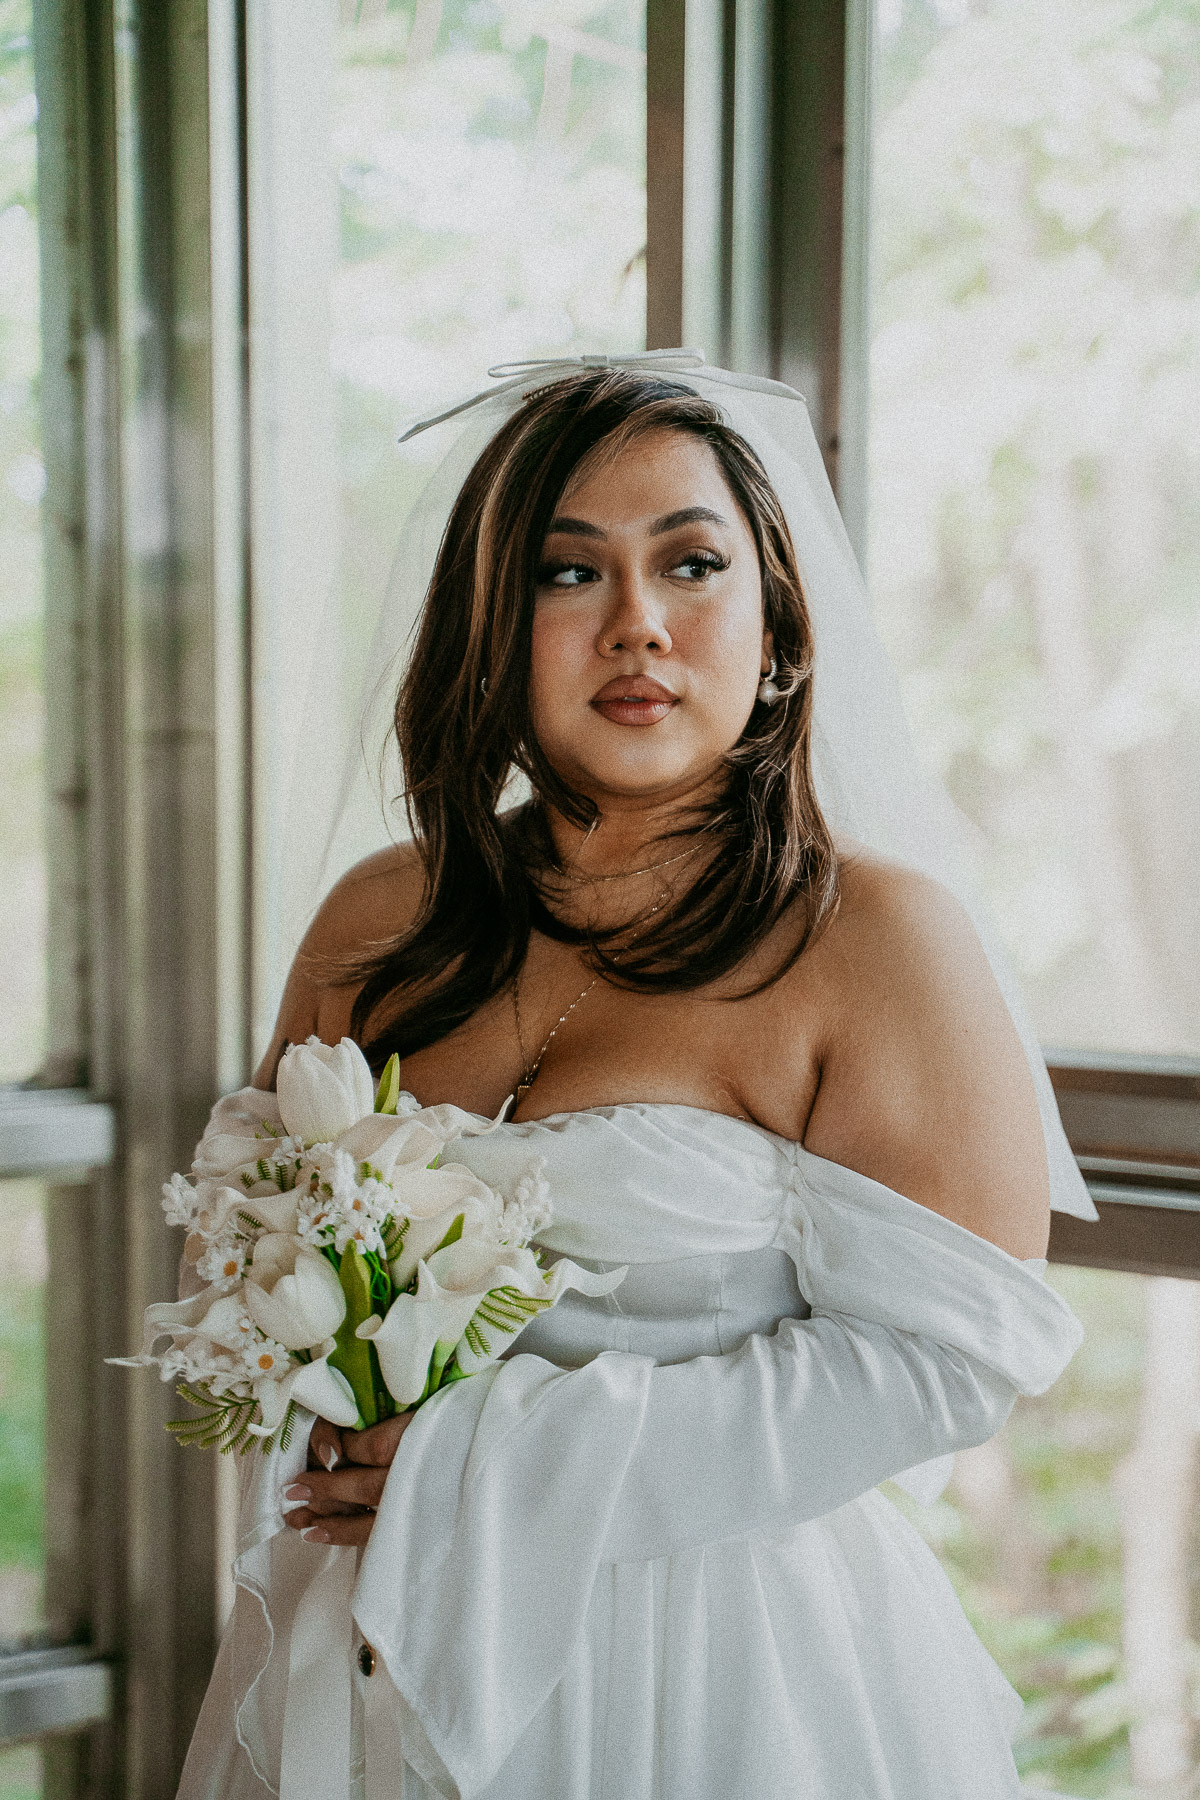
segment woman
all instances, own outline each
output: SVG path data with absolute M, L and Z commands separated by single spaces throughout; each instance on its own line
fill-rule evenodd
M 1020 1706 L 972 1635 L 936 1562 L 874 1485 L 993 1434 L 1019 1392 L 1042 1392 L 1076 1347 L 1076 1322 L 1042 1281 L 1051 1195 L 1080 1209 L 1020 1034 L 967 912 L 939 881 L 830 831 L 812 771 L 812 723 L 825 667 L 784 509 L 759 456 L 702 388 L 719 378 L 588 370 L 545 385 L 527 378 L 453 503 L 394 720 L 416 840 L 361 862 L 324 903 L 293 970 L 260 1087 L 290 1040 L 355 1036 L 376 1068 L 398 1050 L 406 1086 L 424 1105 L 444 1101 L 507 1121 L 454 1155 L 495 1182 L 541 1156 L 556 1209 L 544 1246 L 630 1273 L 607 1301 L 574 1296 L 530 1326 L 510 1360 L 425 1407 L 360 1435 L 316 1424 L 306 1473 L 286 1485 L 288 1535 L 254 1515 L 279 1564 L 242 1576 L 291 1645 L 218 1672 L 182 1791 L 242 1795 L 342 1779 L 296 1699 L 320 1692 L 304 1656 L 338 1664 L 312 1620 L 335 1617 L 321 1583 L 353 1582 L 346 1546 L 367 1547 L 352 1602 L 360 1670 L 352 1697 L 367 1793 L 511 1800 L 688 1796 L 690 1800 L 986 1800 L 1020 1791 L 1008 1741 Z M 874 711 L 839 723 L 878 792 L 889 790 Z M 232 1702 L 250 1758 L 205 1775 Z M 266 1691 L 276 1682 L 283 1747 L 272 1752 Z M 531 799 L 502 810 L 513 769 L 528 777 Z

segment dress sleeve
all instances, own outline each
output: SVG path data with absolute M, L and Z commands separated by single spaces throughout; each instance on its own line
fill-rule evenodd
M 751 1337 L 736 1352 L 660 1367 L 639 1356 L 610 1352 L 571 1372 L 522 1353 L 434 1399 L 408 1429 L 387 1484 L 356 1588 L 354 1617 L 381 1657 L 389 1680 L 372 1686 L 370 1706 L 386 1708 L 401 1753 L 439 1792 L 466 1797 L 484 1787 L 561 1676 L 581 1631 L 600 1563 L 659 1558 L 687 1545 L 783 1527 L 825 1514 L 913 1464 L 986 1439 L 1003 1422 L 1017 1394 L 1044 1391 L 1077 1347 L 1081 1328 L 1041 1273 L 935 1214 L 856 1176 L 853 1200 L 808 1184 L 798 1171 L 795 1196 L 776 1240 L 793 1257 L 812 1316 Z
M 888 1478 L 989 1439 L 1005 1421 L 1018 1394 L 1039 1394 L 1051 1384 L 1077 1347 L 1082 1329 L 1065 1304 L 1044 1282 L 1044 1262 L 1022 1263 L 970 1232 L 861 1176 L 845 1174 L 855 1190 L 850 1199 L 797 1173 L 797 1192 L 776 1240 L 792 1256 L 812 1317 L 783 1321 L 773 1335 L 754 1334 L 734 1353 L 654 1369 L 649 1381 L 645 1412 L 605 1543 L 604 1560 L 643 1560 L 730 1535 L 779 1530 L 832 1511 Z

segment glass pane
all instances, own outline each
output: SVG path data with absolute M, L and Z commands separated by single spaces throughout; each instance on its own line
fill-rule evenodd
M 48 1269 L 42 1186 L 30 1181 L 0 1181 L 0 1418 L 0 1652 L 38 1635 L 43 1627 L 43 1442 L 44 1394 L 43 1294 Z
M 1200 1572 L 1195 1553 L 1197 1431 L 1200 1427 L 1200 1283 L 1055 1267 L 1050 1278 L 1088 1328 L 1085 1343 L 1065 1375 L 1045 1398 L 1019 1403 L 1005 1430 L 989 1444 L 958 1456 L 954 1480 L 941 1503 L 922 1510 L 896 1497 L 936 1548 L 985 1644 L 1028 1704 L 1016 1757 L 1029 1789 L 1106 1800 L 1192 1795 L 1200 1761 L 1194 1729 Z
M 297 793 L 306 834 L 320 831 L 322 794 L 362 693 L 367 645 L 407 506 L 441 445 L 425 439 L 397 448 L 399 430 L 486 385 L 490 364 L 644 345 L 645 139 L 644 0 L 488 0 L 353 0 L 324 15 L 326 27 L 297 32 L 287 5 L 262 6 L 249 14 L 251 269 L 256 646 L 259 986 L 257 1036 L 268 1034 L 283 973 L 317 894 L 300 878 L 284 837 Z M 314 645 L 319 645 L 321 744 L 296 777 L 292 758 L 304 755 L 297 697 L 310 691 Z
M 986 883 L 1046 1043 L 1083 1049 L 1200 1053 L 1200 604 L 1200 14 L 1189 0 L 1140 7 L 1079 0 L 878 0 L 874 139 L 869 571 L 879 617 L 927 753 L 978 830 Z
M 0 1752 L 0 1800 L 42 1800 L 42 1759 L 36 1746 L 27 1745 Z
M 41 459 L 37 400 L 40 357 L 38 259 L 36 207 L 36 106 L 33 83 L 30 0 L 0 0 L 0 571 L 0 769 L 0 870 L 0 1081 L 26 1077 L 38 1068 L 44 1048 L 45 881 L 41 779 L 42 715 L 41 676 L 41 620 L 42 592 L 40 506 L 45 477 Z

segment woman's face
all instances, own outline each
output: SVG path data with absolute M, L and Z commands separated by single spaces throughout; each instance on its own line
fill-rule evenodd
M 667 429 L 649 432 L 565 493 L 543 547 L 532 630 L 531 711 L 541 751 L 571 787 L 602 804 L 604 797 L 661 800 L 691 791 L 713 775 L 745 729 L 770 652 L 770 636 L 764 633 L 760 568 L 755 542 L 710 446 L 690 433 Z

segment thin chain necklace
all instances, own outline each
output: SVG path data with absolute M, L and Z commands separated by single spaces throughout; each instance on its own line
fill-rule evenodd
M 630 870 L 596 875 L 587 875 L 574 870 L 563 870 L 566 879 L 581 885 L 597 885 L 621 879 L 630 879 L 656 872 L 669 867 L 695 854 L 703 846 L 697 843 L 671 857 L 647 866 Z
M 558 1031 L 576 1009 L 589 995 L 602 979 L 600 973 L 596 973 L 555 1022 L 532 1062 L 528 1064 L 515 1090 L 514 1110 L 520 1107 L 535 1081 L 545 1056 Z M 520 971 L 514 978 L 512 990 L 515 1022 L 519 1054 L 524 1062 L 525 1054 L 519 995 Z M 663 887 L 647 913 L 639 932 L 657 912 L 668 897 L 668 889 Z M 677 857 L 668 860 L 674 862 L 683 858 Z
M 519 1107 L 530 1090 L 536 1078 L 547 1050 L 559 1030 L 576 1008 L 590 993 L 601 979 L 597 973 L 555 1023 L 532 1062 L 527 1067 L 516 1087 L 514 1109 Z M 524 1061 L 525 1054 L 519 998 L 519 972 L 513 983 L 513 998 L 516 1030 L 519 1052 Z

